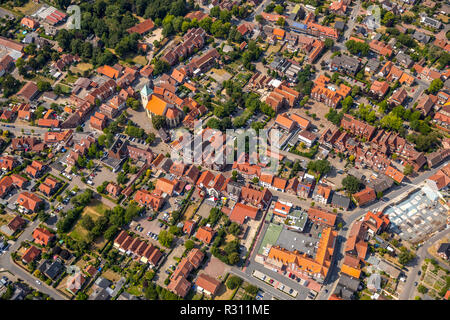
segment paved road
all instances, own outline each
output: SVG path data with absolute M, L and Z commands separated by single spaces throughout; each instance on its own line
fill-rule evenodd
M 259 286 L 275 296 L 281 296 L 286 297 L 282 299 L 294 300 L 294 298 L 272 287 L 253 277 L 253 271 L 257 270 L 269 276 L 279 282 L 299 292 L 295 300 L 304 300 L 307 296 L 309 292 L 309 289 L 290 279 L 285 276 L 273 271 L 266 268 L 261 264 L 254 261 L 255 257 L 263 239 L 269 224 L 265 222 L 265 215 L 261 218 L 263 225 L 257 236 L 258 236 L 257 240 L 253 248 L 253 250 L 246 264 L 245 271 L 244 273 L 236 268 L 233 268 L 235 272 L 240 271 L 240 276 L 244 276 L 248 281 L 253 281 L 252 283 Z
M 416 288 L 414 285 L 415 282 L 419 282 L 420 277 L 417 272 L 421 270 L 422 264 L 425 258 L 435 258 L 428 253 L 428 249 L 437 241 L 442 238 L 450 234 L 450 228 L 448 228 L 438 233 L 425 242 L 419 249 L 416 254 L 416 259 L 407 266 L 414 266 L 409 272 L 404 288 L 400 296 L 400 300 L 409 300 L 413 299 L 416 293 Z M 444 268 L 449 270 L 449 265 L 446 265 L 438 260 L 438 263 Z
M 256 22 L 255 16 L 256 18 L 256 16 L 261 14 L 265 8 L 271 1 L 272 0 L 265 0 L 258 6 L 256 8 L 250 16 L 245 20 L 250 21 Z
M 12 133 L 17 137 L 19 136 L 32 135 L 31 130 L 35 130 L 33 132 L 36 137 L 38 137 L 42 139 L 45 132 L 48 132 L 48 128 L 45 128 L 33 126 L 25 124 L 0 124 L 0 128 L 3 130 L 7 130 Z M 91 133 L 92 132 L 75 132 L 75 129 L 73 134 L 75 140 L 80 140 L 86 136 L 87 135 Z M 28 132 L 28 134 L 22 133 L 22 129 Z
M 34 288 L 39 291 L 48 295 L 55 300 L 67 300 L 67 298 L 60 293 L 55 289 L 42 282 L 39 284 L 35 283 L 38 279 L 18 266 L 13 262 L 11 257 L 11 253 L 16 251 L 20 246 L 22 241 L 28 240 L 32 240 L 32 233 L 35 228 L 39 225 L 39 220 L 36 220 L 30 224 L 24 231 L 14 244 L 9 248 L 7 252 L 0 256 L 0 267 L 10 271 L 12 273 L 17 277 L 22 279 L 30 286 Z
M 356 4 L 352 11 L 349 19 L 347 25 L 347 29 L 344 31 L 343 38 L 346 39 L 350 36 L 353 30 L 356 23 L 356 18 L 360 9 L 361 5 L 361 3 L 362 2 L 358 1 L 354 4 Z

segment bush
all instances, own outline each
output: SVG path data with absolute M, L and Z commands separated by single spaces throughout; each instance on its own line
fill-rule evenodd
M 258 291 L 258 288 L 256 286 L 252 285 L 248 285 L 245 289 L 245 291 L 252 295 L 256 295 Z
M 227 288 L 231 290 L 233 290 L 237 288 L 242 283 L 242 279 L 237 276 L 233 276 L 229 277 L 226 283 Z

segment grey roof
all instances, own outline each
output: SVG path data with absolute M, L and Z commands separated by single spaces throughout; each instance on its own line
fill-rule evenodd
M 448 79 L 444 82 L 444 88 L 449 89 L 450 89 L 450 78 Z
M 95 286 L 96 285 L 101 288 L 105 288 L 104 289 L 112 285 L 111 281 L 103 277 L 99 277 L 95 282 Z
M 380 62 L 376 59 L 372 59 L 368 60 L 368 61 L 366 65 L 366 67 L 375 72 L 376 71 L 377 71 L 380 65 Z
M 429 42 L 431 38 L 427 35 L 423 33 L 416 30 L 414 34 L 411 36 L 415 39 L 420 42 L 425 43 L 425 44 Z
M 379 274 L 375 273 L 374 273 L 368 278 L 367 283 L 367 285 L 369 289 L 374 289 L 377 291 L 381 289 L 381 277 Z
M 103 288 L 102 288 L 95 291 L 94 292 L 89 298 L 89 300 L 107 300 L 111 297 L 110 296 L 107 290 Z
M 373 180 L 366 185 L 373 189 L 374 189 L 376 193 L 381 192 L 383 192 L 388 189 L 391 188 L 394 183 L 392 179 L 383 174 L 380 174 L 378 178 L 374 180 Z
M 377 268 L 382 271 L 383 271 L 389 275 L 391 277 L 395 279 L 398 278 L 402 271 L 391 264 L 384 260 L 381 260 L 378 265 Z
M 433 19 L 429 17 L 422 17 L 422 22 L 428 25 L 432 26 L 436 28 L 440 28 L 441 24 L 442 26 L 441 22 L 435 19 Z
M 163 128 L 160 128 L 158 131 L 158 133 L 160 137 L 163 141 L 168 141 L 170 138 L 166 132 Z
M 336 21 L 334 27 L 339 30 L 344 30 L 345 24 L 343 21 Z
M 340 278 L 334 293 L 335 294 L 343 298 L 348 300 L 352 299 L 353 295 L 358 289 L 360 282 L 360 280 L 346 275 L 345 274 L 341 274 Z
M 62 272 L 64 268 L 64 264 L 60 263 L 62 262 L 58 260 L 56 260 L 49 266 L 45 273 L 47 276 L 53 280 Z
M 121 293 L 117 299 L 118 300 L 137 300 L 139 299 L 135 296 L 125 291 Z
M 409 67 L 413 62 L 409 55 L 406 54 L 402 52 L 401 52 L 397 54 L 396 58 L 398 62 L 406 66 L 407 67 Z
M 332 60 L 332 64 L 337 66 L 338 68 L 342 68 L 349 71 L 353 73 L 356 73 L 360 65 L 360 63 L 358 59 L 344 55 L 340 55 L 342 56 L 335 56 Z
M 450 257 L 450 243 L 442 243 L 439 248 L 438 247 L 437 253 L 443 253 L 448 257 Z
M 345 196 L 335 192 L 334 191 L 332 196 L 331 203 L 331 204 L 335 206 L 347 209 L 351 206 L 350 205 L 351 202 L 349 198 Z

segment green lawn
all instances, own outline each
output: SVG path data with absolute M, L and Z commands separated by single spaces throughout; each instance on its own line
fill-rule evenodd
M 142 286 L 132 286 L 127 289 L 127 292 L 133 295 L 138 296 L 142 295 Z
M 100 217 L 104 215 L 109 208 L 99 201 L 95 200 L 88 206 L 84 210 L 79 220 L 73 229 L 70 235 L 74 240 L 81 241 L 87 241 L 88 231 L 81 226 L 80 219 L 85 215 L 90 215 L 94 222 Z

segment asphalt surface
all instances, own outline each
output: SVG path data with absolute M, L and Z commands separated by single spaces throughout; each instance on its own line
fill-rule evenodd
M 448 270 L 450 266 L 445 264 L 438 260 L 428 253 L 428 249 L 437 241 L 450 233 L 450 228 L 448 228 L 440 232 L 439 232 L 425 242 L 419 249 L 416 253 L 416 258 L 408 266 L 410 270 L 404 287 L 401 295 L 400 296 L 400 300 L 412 300 L 416 294 L 416 288 L 414 285 L 415 282 L 419 282 L 420 277 L 417 272 L 420 271 L 424 259 L 428 258 L 432 258 L 438 261 L 439 265 Z

